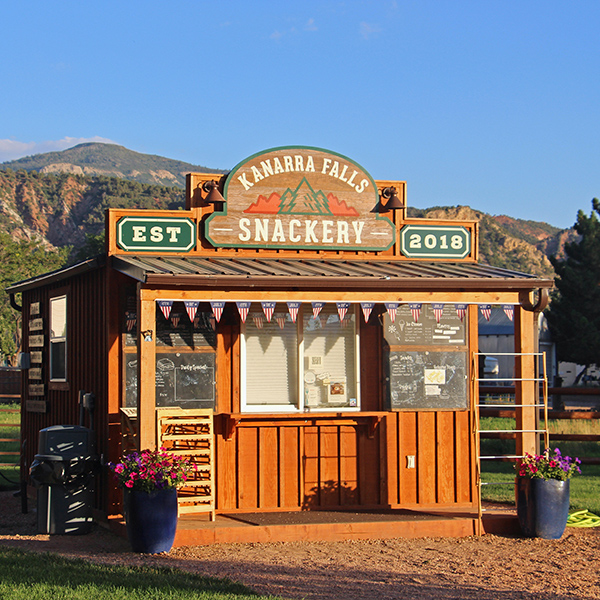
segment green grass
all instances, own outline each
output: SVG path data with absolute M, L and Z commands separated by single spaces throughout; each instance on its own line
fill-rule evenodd
M 0 452 L 19 452 L 20 448 L 20 412 L 12 412 L 20 409 L 20 404 L 0 404 L 0 438 L 5 439 L 14 438 L 15 441 L 5 442 L 0 442 Z M 0 467 L 0 490 L 14 489 L 18 486 L 20 478 L 19 465 L 19 456 L 8 456 L 0 455 L 0 463 L 14 463 L 15 467 Z
M 550 446 L 553 448 L 558 446 L 563 454 L 580 457 L 600 457 L 600 442 L 568 442 L 552 443 L 552 433 L 595 434 L 600 434 L 600 422 L 596 420 L 549 420 Z M 514 503 L 514 469 L 512 463 L 481 460 L 482 482 L 498 483 L 504 482 L 512 485 L 482 485 L 482 499 L 488 501 Z M 582 474 L 571 479 L 571 510 L 586 509 L 600 516 L 600 465 L 581 465 Z M 515 441 L 510 440 L 481 439 L 481 455 L 502 455 L 515 453 Z M 515 429 L 514 419 L 490 418 L 481 418 L 481 429 L 491 430 L 496 429 Z
M 71 560 L 48 554 L 27 553 L 12 549 L 0 549 L 0 597 L 4 600 L 62 600 L 66 597 L 70 600 L 232 600 L 276 598 L 258 595 L 249 588 L 229 580 L 204 577 L 172 569 L 96 565 L 78 560 Z

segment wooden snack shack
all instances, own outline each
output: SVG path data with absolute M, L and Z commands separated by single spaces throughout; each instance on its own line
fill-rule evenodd
M 537 312 L 544 307 L 552 281 L 478 263 L 478 222 L 407 218 L 405 181 L 376 181 L 352 159 L 317 147 L 280 147 L 253 155 L 216 181 L 214 174 L 188 174 L 185 211 L 109 209 L 106 218 L 106 255 L 10 286 L 9 294 L 22 293 L 24 347 L 32 364 L 23 374 L 22 429 L 28 465 L 34 459 L 38 430 L 54 424 L 90 424 L 104 465 L 129 450 L 163 446 L 192 457 L 200 464 L 199 477 L 180 493 L 181 515 L 176 544 L 311 538 L 386 537 L 393 535 L 468 535 L 476 532 L 478 448 L 475 423 L 478 400 L 478 313 L 493 310 L 509 310 L 515 326 L 515 391 L 517 402 L 517 453 L 537 449 Z M 95 516 L 117 522 L 121 515 L 121 496 L 105 465 L 96 480 Z M 343 514 L 386 514 L 386 523 L 340 523 Z M 80 408 L 82 391 L 95 395 L 94 413 Z M 269 528 L 279 514 L 290 520 L 285 534 Z M 407 515 L 438 515 L 434 523 L 424 518 L 398 524 Z

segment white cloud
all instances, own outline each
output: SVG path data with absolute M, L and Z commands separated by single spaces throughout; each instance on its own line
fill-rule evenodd
M 305 30 L 308 31 L 317 31 L 318 29 L 316 25 L 315 26 L 315 22 L 314 18 L 310 18 L 307 22 L 305 26 Z
M 59 151 L 67 149 L 82 143 L 88 143 L 92 142 L 101 143 L 116 143 L 111 140 L 97 136 L 89 138 L 80 138 L 66 137 L 60 140 L 54 140 L 38 142 L 23 142 L 12 139 L 0 139 L 0 162 L 15 160 L 22 157 L 37 154 L 55 151 Z
M 377 25 L 372 24 L 365 22 L 360 22 L 360 34 L 364 39 L 368 39 L 372 36 L 377 34 L 381 32 L 381 28 Z

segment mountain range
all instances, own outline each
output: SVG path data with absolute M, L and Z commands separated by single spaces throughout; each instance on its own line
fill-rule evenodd
M 63 151 L 51 152 L 29 156 L 0 164 L 0 169 L 35 171 L 42 173 L 67 173 L 81 175 L 116 177 L 141 183 L 185 188 L 185 173 L 194 172 L 223 173 L 224 171 L 191 164 L 158 156 L 139 153 L 114 144 L 98 143 L 84 143 Z
M 105 209 L 109 207 L 175 209 L 184 206 L 185 173 L 204 172 L 220 174 L 225 171 L 190 164 L 157 156 L 138 153 L 114 144 L 86 143 L 64 151 L 40 154 L 0 164 L 0 231 L 8 232 L 14 239 L 41 241 L 49 250 L 70 245 L 80 249 L 91 235 L 97 235 L 103 231 Z M 503 215 L 493 216 L 466 206 L 438 207 L 424 209 L 409 208 L 409 216 L 437 219 L 477 219 L 480 223 L 480 262 L 552 278 L 554 271 L 547 257 L 561 253 L 564 243 L 575 238 L 574 229 L 561 230 L 546 223 L 522 220 Z

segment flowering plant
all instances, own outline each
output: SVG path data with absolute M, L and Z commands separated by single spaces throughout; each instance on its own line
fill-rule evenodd
M 122 487 L 132 490 L 150 492 L 156 490 L 177 488 L 187 480 L 187 475 L 194 466 L 186 458 L 180 457 L 161 449 L 156 451 L 146 450 L 139 452 L 134 452 L 123 457 L 120 462 L 108 464 L 109 468 L 113 471 L 115 478 Z
M 534 456 L 528 453 L 515 466 L 518 476 L 531 479 L 545 479 L 566 480 L 577 474 L 581 473 L 579 466 L 581 462 L 579 458 L 572 458 L 568 456 L 563 456 L 558 448 L 553 449 L 547 448 L 543 454 Z

